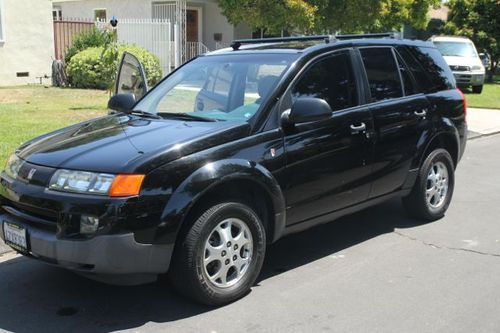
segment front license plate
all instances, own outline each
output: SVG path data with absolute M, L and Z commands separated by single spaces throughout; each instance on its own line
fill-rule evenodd
M 9 223 L 4 221 L 3 225 L 4 237 L 5 243 L 15 249 L 21 252 L 28 252 L 27 239 L 27 234 L 26 229 L 17 225 Z

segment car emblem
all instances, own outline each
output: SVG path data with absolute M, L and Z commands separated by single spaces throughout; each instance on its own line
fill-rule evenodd
M 33 168 L 31 169 L 30 170 L 28 174 L 27 179 L 30 180 L 32 179 L 37 170 L 38 169 Z

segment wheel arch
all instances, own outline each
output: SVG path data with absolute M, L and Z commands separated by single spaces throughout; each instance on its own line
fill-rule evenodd
M 194 172 L 179 185 L 170 198 L 162 214 L 162 223 L 166 223 L 174 229 L 176 244 L 183 231 L 187 229 L 191 223 L 190 219 L 206 206 L 221 200 L 231 198 L 242 199 L 252 206 L 263 220 L 268 234 L 268 241 L 272 242 L 280 238 L 285 227 L 285 201 L 280 186 L 270 171 L 263 166 L 254 162 L 237 159 L 232 159 L 209 163 Z
M 455 131 L 444 131 L 438 132 L 429 139 L 426 144 L 421 151 L 417 160 L 418 163 L 416 167 L 420 167 L 425 159 L 433 150 L 438 148 L 442 148 L 448 151 L 452 158 L 455 169 L 458 163 L 460 154 L 459 149 L 460 149 L 458 133 L 455 128 Z

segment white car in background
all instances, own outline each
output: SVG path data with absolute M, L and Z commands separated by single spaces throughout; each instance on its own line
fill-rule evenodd
M 442 54 L 445 60 L 450 67 L 455 77 L 458 86 L 463 88 L 471 86 L 473 93 L 481 93 L 485 78 L 485 68 L 472 41 L 466 37 L 444 36 L 435 36 L 430 38 L 430 41 L 432 41 Z

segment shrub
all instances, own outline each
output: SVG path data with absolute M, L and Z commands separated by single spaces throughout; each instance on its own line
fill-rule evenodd
M 78 53 L 88 48 L 93 47 L 99 47 L 104 46 L 112 42 L 114 38 L 112 31 L 106 30 L 101 31 L 94 26 L 88 30 L 83 31 L 79 33 L 75 34 L 72 45 L 67 51 L 65 57 L 65 62 L 69 63 L 72 57 Z
M 159 59 L 148 51 L 140 47 L 134 45 L 112 44 L 106 50 L 102 47 L 93 47 L 82 51 L 73 56 L 67 66 L 66 70 L 71 82 L 74 87 L 92 89 L 109 89 L 113 87 L 115 80 L 118 64 L 121 59 L 123 52 L 126 51 L 136 56 L 143 65 L 149 85 L 152 86 L 161 79 L 162 74 Z

